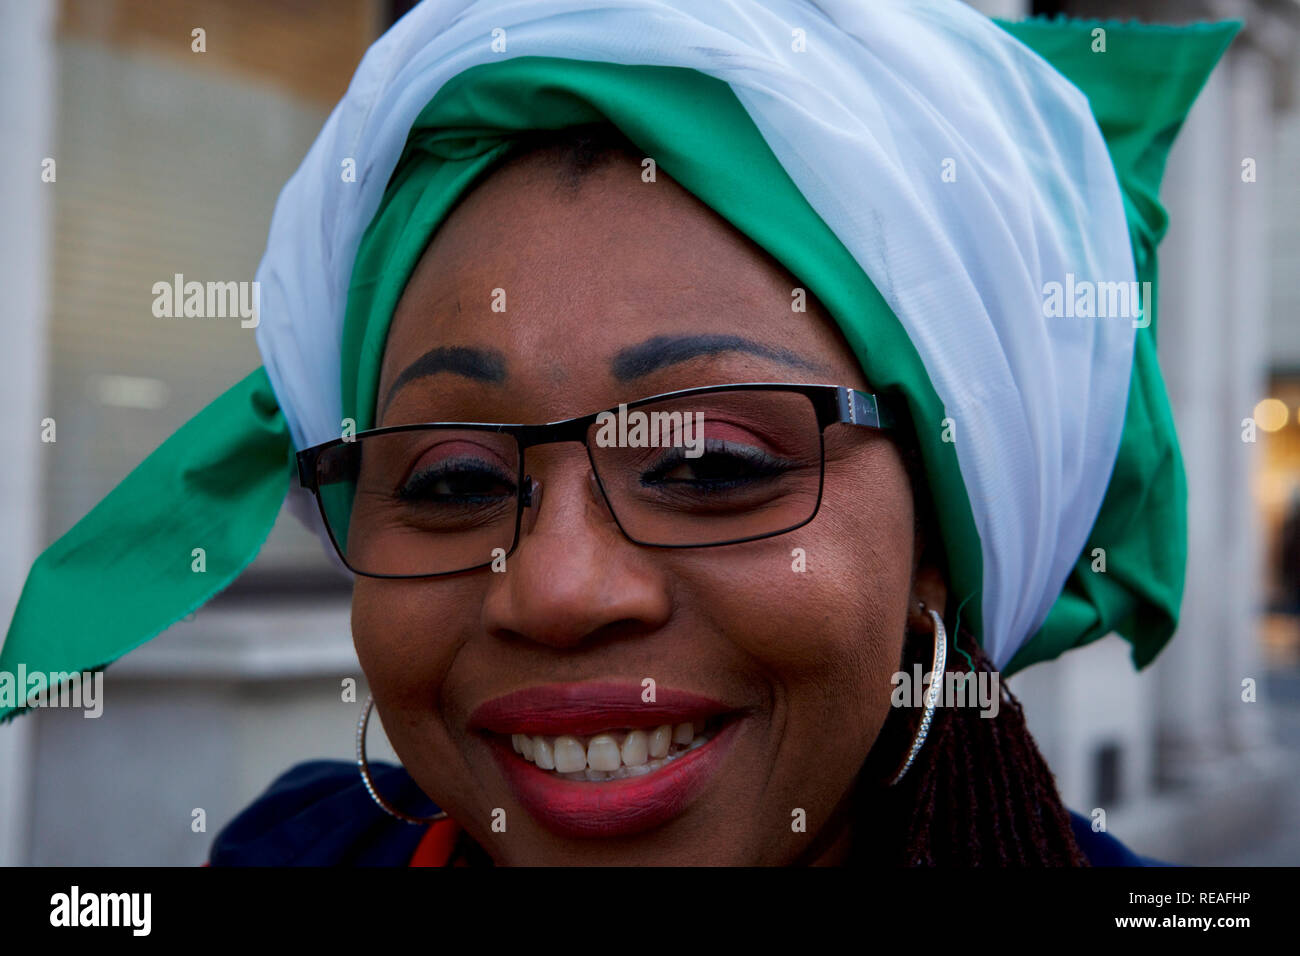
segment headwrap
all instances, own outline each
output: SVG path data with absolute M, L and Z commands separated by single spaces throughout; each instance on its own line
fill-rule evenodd
M 221 396 L 170 438 L 33 565 L 0 655 L 0 671 L 98 669 L 160 632 L 229 585 L 261 548 L 291 485 L 294 451 L 338 437 L 347 418 L 370 428 L 387 327 L 407 279 L 443 216 L 531 130 L 609 120 L 674 179 L 772 255 L 818 298 L 840 327 L 873 388 L 903 401 L 912 420 L 948 562 L 949 619 L 964 617 L 995 664 L 1009 672 L 1118 630 L 1143 667 L 1169 638 L 1177 622 L 1186 554 L 1186 481 L 1156 355 L 1154 304 L 1142 318 L 1047 317 L 1043 301 L 1048 284 L 1155 282 L 1155 248 L 1167 225 L 1157 194 L 1166 154 L 1192 102 L 1239 23 L 1176 28 L 1069 21 L 993 22 L 956 0 L 600 0 L 430 0 L 416 7 L 368 50 L 350 86 L 277 202 L 262 264 L 258 343 L 265 365 Z M 293 484 L 288 503 L 306 522 L 319 525 L 309 494 Z M 206 571 L 194 571 L 193 548 L 204 548 Z M 1105 549 L 1105 572 L 1093 571 L 1096 548 Z

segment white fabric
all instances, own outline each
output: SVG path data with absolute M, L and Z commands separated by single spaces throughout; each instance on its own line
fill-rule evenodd
M 1135 332 L 1130 319 L 1044 318 L 1043 285 L 1075 279 L 1132 283 L 1134 268 L 1120 194 L 1106 148 L 1084 96 L 1033 52 L 959 0 L 477 0 L 426 0 L 375 43 L 306 158 L 279 198 L 260 271 L 262 311 L 257 337 L 271 380 L 299 449 L 340 434 L 340 344 L 346 292 L 355 253 L 415 118 L 447 79 L 472 66 L 501 58 L 531 55 L 693 68 L 728 82 L 793 180 L 873 281 L 907 330 L 955 427 L 957 456 L 982 544 L 984 645 L 999 667 L 1037 630 L 1081 551 L 1100 506 L 1123 429 Z M 342 182 L 341 162 L 355 159 L 357 182 Z M 506 52 L 492 51 L 493 28 L 505 28 Z M 941 175 L 949 158 L 955 183 Z

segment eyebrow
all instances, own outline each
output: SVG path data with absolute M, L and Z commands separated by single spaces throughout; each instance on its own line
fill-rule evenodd
M 506 362 L 502 353 L 496 350 L 459 346 L 444 346 L 431 349 L 410 365 L 399 375 L 389 390 L 380 413 L 381 417 L 399 390 L 411 381 L 443 372 L 451 372 L 473 380 L 494 384 L 502 384 L 506 378 Z
M 619 351 L 610 362 L 615 380 L 626 382 L 640 378 L 662 368 L 700 356 L 732 352 L 746 352 L 796 368 L 826 373 L 830 371 L 825 365 L 815 362 L 787 349 L 763 344 L 737 335 L 702 334 L 698 335 L 657 336 Z M 442 372 L 450 372 L 475 381 L 501 385 L 507 378 L 505 356 L 498 350 L 459 346 L 443 346 L 431 349 L 401 372 L 391 387 L 380 411 L 381 417 L 400 389 L 412 381 Z
M 798 368 L 826 373 L 831 371 L 820 363 L 814 362 L 787 349 L 763 344 L 740 336 L 720 334 L 700 334 L 702 335 L 657 336 L 637 345 L 626 348 L 617 353 L 611 363 L 614 377 L 620 381 L 632 381 L 664 367 L 704 355 L 712 355 L 730 351 L 737 351 L 752 354 Z

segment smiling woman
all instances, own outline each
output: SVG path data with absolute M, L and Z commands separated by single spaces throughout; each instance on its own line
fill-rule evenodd
M 599 9 L 549 0 L 521 14 L 510 3 L 471 2 L 453 19 L 435 4 L 417 7 L 380 41 L 280 201 L 259 278 L 266 293 L 258 339 L 267 366 L 225 395 L 159 451 L 34 568 L 2 659 L 66 668 L 103 665 L 203 601 L 250 561 L 283 499 L 284 460 L 297 464 L 291 502 L 354 574 L 352 636 L 373 695 L 361 719 L 359 766 L 313 762 L 293 769 L 216 837 L 211 863 L 1076 865 L 1144 862 L 1065 807 L 1005 682 L 997 705 L 937 706 L 945 672 L 990 678 L 1120 630 L 1144 665 L 1173 632 L 1183 572 L 1184 481 L 1148 323 L 1046 319 L 1038 290 L 1066 274 L 1126 283 L 1155 269 L 1157 161 L 1232 30 L 1187 33 L 1187 87 L 1145 125 L 1112 104 L 1134 102 L 1118 56 L 1099 74 L 1071 73 L 1092 99 L 1005 29 L 958 3 L 645 2 Z M 126 574 L 187 550 L 203 539 L 216 582 L 154 571 L 155 591 L 124 597 L 102 569 L 90 587 L 73 572 L 112 549 Z M 115 623 L 91 644 L 50 646 L 71 586 Z M 370 767 L 363 746 L 373 702 L 403 766 Z M 931 692 L 891 707 L 896 674 L 932 672 Z M 1110 550 L 1108 581 L 1096 583 L 1080 555 L 1100 541 Z M 1071 67 L 1071 23 L 1035 36 Z M 634 413 L 659 424 L 658 441 L 604 423 Z M 338 157 L 355 159 L 357 179 L 338 181 Z
M 913 568 L 913 507 L 901 456 L 882 432 L 829 425 L 823 459 L 816 408 L 799 392 L 743 391 L 683 395 L 680 408 L 702 413 L 709 455 L 670 466 L 671 488 L 656 478 L 663 455 L 615 448 L 616 458 L 575 441 L 527 449 L 533 498 L 503 571 L 429 583 L 358 577 L 352 622 L 359 654 L 395 747 L 413 778 L 500 861 L 790 862 L 809 852 L 809 835 L 752 823 L 784 821 L 797 806 L 819 821 L 832 819 L 889 710 L 885 688 L 900 659 Z M 491 383 L 448 370 L 409 382 L 386 408 L 381 426 L 445 420 L 548 422 L 665 392 L 741 382 L 839 383 L 871 389 L 834 323 L 816 303 L 806 314 L 789 311 L 793 278 L 709 208 L 664 175 L 643 184 L 638 156 L 628 153 L 589 173 L 577 194 L 559 194 L 550 162 L 535 157 L 508 164 L 479 185 L 441 225 L 410 279 L 389 329 L 379 393 L 439 344 L 497 352 L 505 376 Z M 408 520 L 433 527 L 435 506 L 465 521 L 463 496 L 510 483 L 520 467 L 513 453 L 499 477 L 479 479 L 480 464 L 441 479 L 441 494 Z M 433 458 L 478 461 L 485 446 L 458 437 L 408 455 L 417 471 Z M 645 550 L 626 541 L 619 525 L 658 545 L 751 539 L 727 550 Z M 823 470 L 819 523 L 797 540 L 754 536 L 798 527 L 816 512 Z M 484 807 L 507 807 L 508 836 L 494 838 Z M 792 573 L 790 552 L 798 544 L 811 551 L 812 572 Z M 493 315 L 491 291 L 508 289 L 510 311 Z M 943 607 L 942 586 L 919 591 L 930 607 Z M 655 681 L 655 701 L 641 699 L 645 678 Z M 476 506 L 471 538 L 489 521 Z M 564 779 L 591 770 L 611 780 Z M 706 314 L 712 336 L 693 338 Z M 501 510 L 507 534 L 516 509 Z M 829 741 L 818 728 L 841 728 Z

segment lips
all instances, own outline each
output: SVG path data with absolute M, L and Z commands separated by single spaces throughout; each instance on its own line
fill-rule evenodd
M 564 734 L 587 735 L 610 729 L 652 727 L 663 724 L 699 723 L 734 710 L 723 703 L 686 692 L 657 687 L 654 702 L 642 701 L 643 687 L 631 684 L 566 684 L 528 688 L 484 703 L 471 714 L 469 725 L 471 730 L 482 730 L 505 735 L 517 734 L 554 735 Z
M 559 834 L 572 837 L 610 837 L 634 834 L 664 824 L 686 810 L 713 778 L 744 723 L 738 710 L 718 701 L 685 692 L 659 688 L 654 702 L 644 702 L 640 685 L 570 684 L 530 688 L 484 703 L 471 714 L 470 728 L 481 733 L 520 804 L 542 825 Z M 540 768 L 517 751 L 521 736 L 584 736 L 685 724 L 712 728 L 707 738 L 689 747 L 677 747 L 669 759 L 655 765 L 656 769 L 634 777 L 594 781 L 566 779 L 552 770 Z

